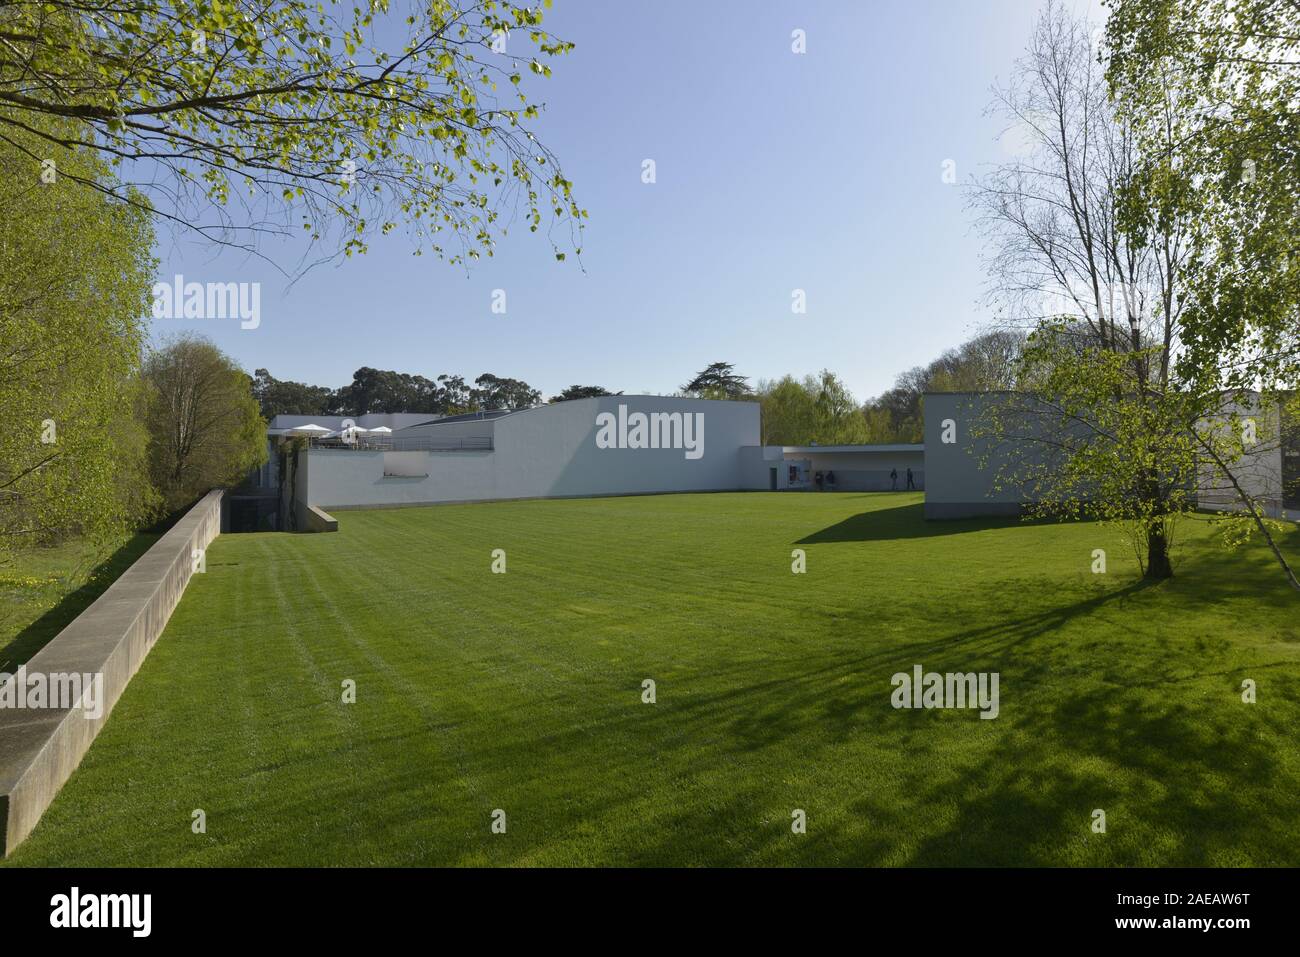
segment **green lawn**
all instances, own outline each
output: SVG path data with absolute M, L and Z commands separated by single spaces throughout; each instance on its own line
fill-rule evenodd
M 75 538 L 55 546 L 25 549 L 11 555 L 0 566 L 0 672 L 14 672 L 87 607 L 124 571 L 158 539 L 158 534 L 142 532 L 125 539 L 104 543 Z
M 1173 581 L 1144 588 L 1117 534 L 1093 525 L 1030 525 L 1012 522 L 924 523 L 918 494 L 767 494 L 756 493 L 530 502 L 339 513 L 339 534 L 223 536 L 214 543 L 169 626 L 85 760 L 11 864 L 147 865 L 588 864 L 723 865 L 1300 865 L 1300 606 L 1258 543 L 1233 554 L 1217 550 L 1207 519 L 1187 523 Z M 1002 712 L 893 710 L 890 677 L 917 664 L 934 671 L 999 671 Z M 1107 549 L 1109 574 L 1091 575 L 1092 549 Z M 807 574 L 791 574 L 791 549 L 807 550 Z M 1258 683 L 1258 704 L 1241 702 L 1242 679 Z M 807 834 L 790 832 L 794 808 L 807 811 Z M 506 549 L 508 573 L 490 573 L 495 548 Z M 191 833 L 191 811 L 206 811 L 207 834 Z M 643 679 L 657 682 L 657 704 L 641 703 Z M 357 681 L 357 703 L 340 702 L 343 680 Z M 491 813 L 506 811 L 508 832 L 491 834 Z M 1092 811 L 1106 812 L 1107 833 L 1092 833 Z M 1300 533 L 1286 547 L 1300 559 Z

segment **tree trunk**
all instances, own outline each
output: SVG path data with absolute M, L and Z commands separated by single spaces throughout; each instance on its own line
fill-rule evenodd
M 1147 529 L 1147 559 L 1144 577 L 1149 580 L 1161 580 L 1171 578 L 1173 574 L 1169 553 L 1168 543 L 1162 525 L 1156 524 Z

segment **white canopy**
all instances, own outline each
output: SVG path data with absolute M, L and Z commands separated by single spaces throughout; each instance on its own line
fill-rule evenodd
M 300 433 L 316 435 L 321 435 L 331 432 L 327 428 L 311 423 L 304 425 L 294 427 L 286 431 L 293 433 Z
M 367 431 L 374 433 L 390 433 L 394 430 L 386 426 L 380 426 Z

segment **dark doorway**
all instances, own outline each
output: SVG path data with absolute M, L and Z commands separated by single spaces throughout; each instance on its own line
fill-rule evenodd
M 230 505 L 230 531 L 235 533 L 252 532 L 257 530 L 258 520 L 258 501 L 254 499 L 234 499 Z
M 235 533 L 273 531 L 278 530 L 278 498 L 273 495 L 231 495 L 228 500 L 228 532 Z

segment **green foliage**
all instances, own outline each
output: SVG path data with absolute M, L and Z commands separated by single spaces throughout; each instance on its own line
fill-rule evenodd
M 773 382 L 760 382 L 757 393 L 761 409 L 762 431 L 762 444 L 767 445 L 805 445 L 812 441 L 817 427 L 817 416 L 814 396 L 805 384 L 787 375 Z
M 44 136 L 65 136 L 72 123 L 27 116 L 32 132 L 12 128 L 15 110 L 0 108 L 0 207 L 5 221 L 0 240 L 0 400 L 6 425 L 0 432 L 0 551 L 78 532 L 105 541 L 149 515 L 155 502 L 144 480 L 144 434 L 135 418 L 143 324 L 154 265 L 149 217 L 140 207 L 111 202 L 100 192 L 80 189 L 76 180 L 109 186 L 109 170 L 89 150 L 44 145 L 43 152 L 54 164 L 44 169 L 29 156 Z
M 1162 220 L 1185 215 L 1191 223 L 1183 276 L 1187 304 L 1177 362 L 1182 379 L 1204 389 L 1295 388 L 1300 382 L 1300 109 L 1300 9 L 1290 0 L 1114 0 L 1107 26 L 1109 87 L 1140 143 L 1142 156 L 1126 186 L 1122 227 L 1134 237 L 1148 233 Z
M 521 380 L 499 377 L 489 373 L 484 373 L 475 379 L 475 387 L 471 392 L 471 403 L 473 407 L 489 411 L 500 410 L 516 410 L 534 407 L 541 403 L 541 392 L 533 388 Z
M 1026 336 L 1016 330 L 998 330 L 978 335 L 955 348 L 948 350 L 927 365 L 915 367 L 899 375 L 893 388 L 867 402 L 862 409 L 869 443 L 920 443 L 923 439 L 923 396 L 925 392 L 996 391 L 1017 388 L 1018 358 Z
M 1035 512 L 1071 518 L 1092 514 L 1124 525 L 1143 560 L 1147 577 L 1164 579 L 1173 573 L 1169 553 L 1175 520 L 1188 509 L 1195 476 L 1190 447 L 1201 391 L 1178 378 L 1170 362 L 1179 348 L 1185 302 L 1183 275 L 1189 225 L 1187 211 L 1153 206 L 1124 196 L 1140 157 L 1138 130 L 1111 103 L 1097 58 L 1092 25 L 1055 0 L 1048 0 L 1008 81 L 995 90 L 994 111 L 1026 136 L 1025 148 L 976 182 L 971 199 L 988 242 L 989 298 L 1006 320 L 1032 332 L 1014 386 L 1025 393 L 1006 395 L 981 425 L 988 446 L 1002 449 L 1004 481 L 1028 488 Z M 1126 218 L 1143 220 L 1143 228 L 1129 232 L 1119 226 Z
M 615 394 L 600 386 L 571 385 L 562 391 L 559 395 L 553 397 L 548 401 L 552 403 L 587 398 L 610 396 Z
M 1021 357 L 1021 375 L 1037 383 L 1034 393 L 1007 393 L 987 405 L 971 426 L 972 436 L 987 441 L 983 466 L 997 468 L 996 489 L 1014 488 L 1027 496 L 1029 516 L 1097 520 L 1120 528 L 1133 548 L 1143 570 L 1161 578 L 1167 576 L 1177 517 L 1195 509 L 1198 448 L 1192 428 L 1204 410 L 1193 396 L 1175 391 L 1164 393 L 1136 388 L 1133 354 L 1079 342 L 1064 323 L 1046 323 L 1028 339 Z M 1007 456 L 1008 442 L 1020 452 Z
M 0 49 L 0 102 L 13 108 L 0 118 L 0 130 L 37 129 L 37 140 L 26 147 L 34 163 L 59 146 L 81 145 L 98 152 L 124 175 L 135 170 L 130 160 L 148 158 L 138 184 L 162 213 L 185 225 L 200 223 L 206 238 L 304 232 L 316 241 L 332 230 L 342 255 L 366 251 L 369 234 L 406 226 L 417 246 L 456 262 L 491 254 L 506 217 L 519 211 L 531 231 L 565 222 L 574 241 L 585 217 L 555 156 L 540 142 L 532 128 L 543 105 L 530 95 L 525 76 L 550 77 L 550 61 L 573 48 L 542 29 L 544 8 L 496 0 L 417 0 L 406 14 L 391 11 L 389 2 L 204 0 L 196 4 L 181 0 L 48 0 L 4 6 L 4 42 Z M 255 211 L 243 233 L 225 232 L 200 215 L 216 207 L 221 224 L 232 201 Z M 69 171 L 69 180 L 136 203 L 130 190 Z M 34 122 L 42 116 L 71 121 L 54 129 Z
M 206 338 L 180 334 L 146 356 L 143 374 L 149 390 L 146 419 L 149 432 L 150 473 L 170 512 L 187 506 L 212 488 L 237 484 L 250 470 L 263 464 L 267 458 L 266 423 L 261 417 L 248 375 Z
M 258 368 L 253 377 L 253 394 L 258 403 L 261 416 L 268 420 L 279 414 L 327 415 L 335 398 L 335 392 L 327 387 L 314 386 L 298 382 L 275 379 L 266 369 Z
M 452 414 L 469 410 L 472 404 L 471 390 L 461 376 L 439 375 L 435 381 L 420 375 L 363 367 L 356 370 L 352 382 L 338 390 L 327 401 L 325 411 L 334 414 L 355 416 L 370 413 L 422 412 L 433 414 Z
M 471 385 L 460 375 L 443 374 L 433 380 L 421 375 L 363 367 L 355 371 L 352 382 L 338 390 L 275 379 L 264 369 L 256 370 L 252 391 L 265 418 L 284 413 L 357 416 L 369 413 L 389 413 L 408 412 L 448 415 L 480 410 L 517 409 L 528 408 L 540 403 L 541 393 L 521 380 L 484 373 Z
M 734 373 L 734 367 L 731 363 L 716 362 L 710 364 L 690 381 L 681 387 L 683 393 L 700 398 L 726 400 L 737 400 L 747 398 L 753 394 L 748 382 L 748 378 Z
M 801 382 L 788 375 L 777 381 L 760 383 L 757 394 L 762 410 L 763 443 L 767 445 L 808 445 L 860 444 L 867 441 L 866 424 L 852 395 L 837 376 L 827 369 L 815 376 L 806 376 Z

